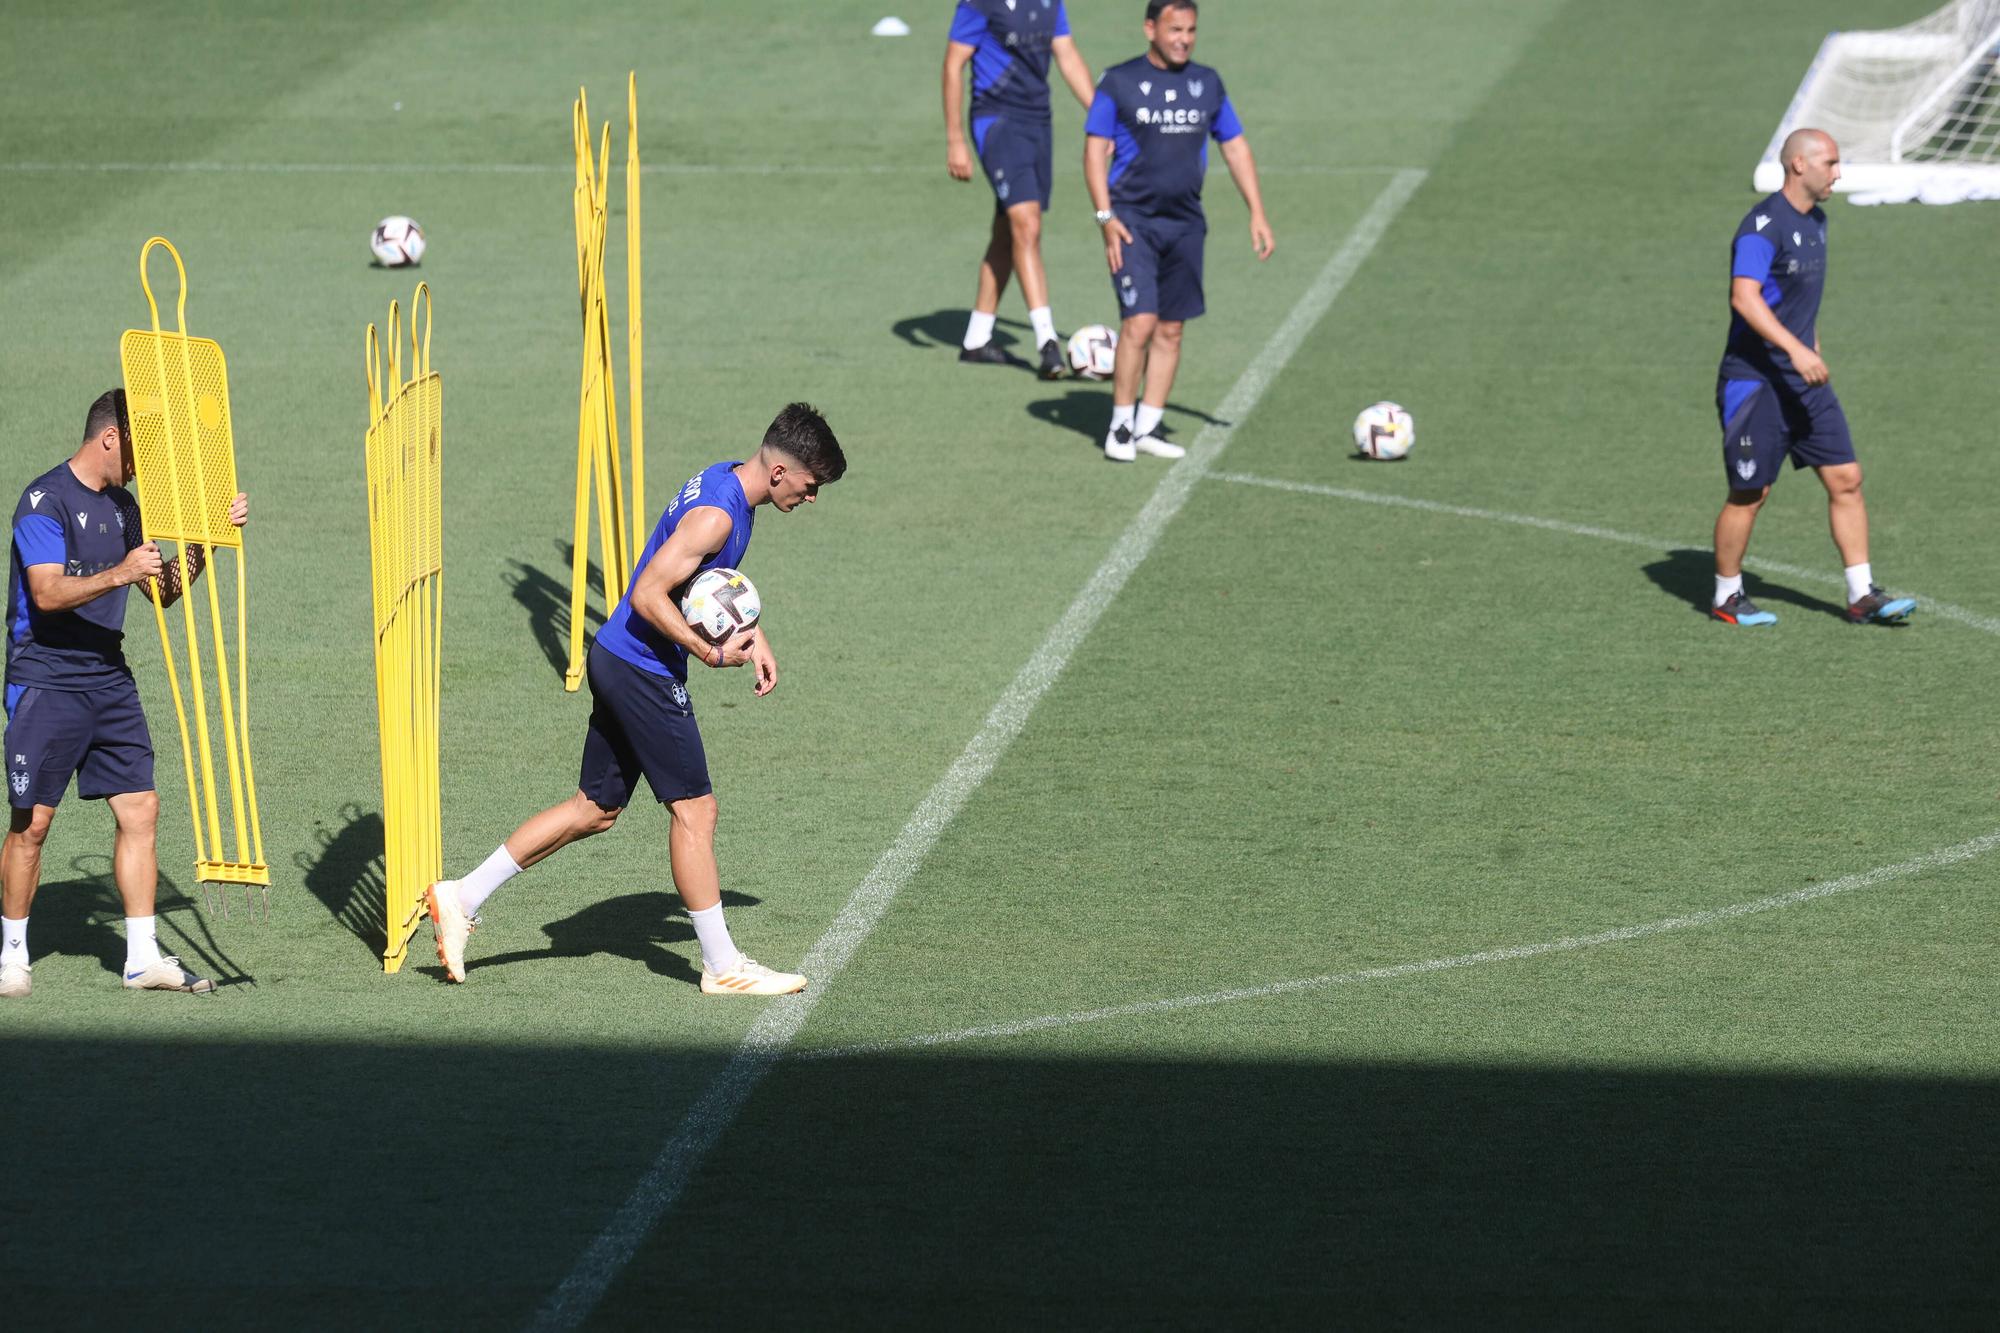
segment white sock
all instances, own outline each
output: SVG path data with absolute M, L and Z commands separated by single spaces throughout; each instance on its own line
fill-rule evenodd
M 1110 428 L 1106 439 L 1114 438 L 1118 430 L 1122 426 L 1129 429 L 1132 425 L 1134 420 L 1134 406 L 1129 404 L 1121 405 L 1113 403 L 1112 414 Z
M 1845 567 L 1844 571 L 1848 598 L 1850 604 L 1859 602 L 1868 595 L 1872 586 L 1872 567 L 1869 561 Z
M 982 312 L 974 309 L 970 315 L 962 346 L 967 350 L 976 350 L 986 345 L 991 339 L 996 321 L 996 313 Z
M 521 871 L 503 844 L 475 870 L 459 881 L 458 896 L 461 907 L 469 917 L 477 915 L 484 901 L 503 884 Z
M 28 965 L 27 939 L 28 917 L 15 919 L 0 917 L 0 965 L 13 964 Z
M 125 969 L 128 973 L 138 971 L 159 962 L 161 957 L 156 938 L 156 915 L 126 917 L 127 950 Z
M 1164 408 L 1150 405 L 1143 402 L 1137 405 L 1134 426 L 1134 434 L 1138 437 L 1150 436 L 1160 424 L 1164 414 Z
M 722 903 L 718 903 L 710 908 L 687 913 L 696 930 L 704 965 L 712 973 L 723 973 L 736 966 L 743 958 L 741 951 L 735 946 L 725 923 Z
M 1714 606 L 1720 607 L 1732 596 L 1741 592 L 1743 584 L 1742 576 L 1724 576 L 1717 574 L 1715 578 Z
M 1047 306 L 1030 309 L 1029 313 L 1035 342 L 1038 348 L 1056 338 L 1056 331 L 1051 308 Z

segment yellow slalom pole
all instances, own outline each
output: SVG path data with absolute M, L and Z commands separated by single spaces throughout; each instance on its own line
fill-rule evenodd
M 642 288 L 641 253 L 641 177 L 637 127 L 636 70 L 628 73 L 628 146 L 626 169 L 628 273 L 627 306 L 629 421 L 631 445 L 631 518 L 628 530 L 627 568 L 636 560 L 647 530 L 643 425 Z

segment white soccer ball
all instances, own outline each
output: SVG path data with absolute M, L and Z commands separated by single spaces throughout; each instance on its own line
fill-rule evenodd
M 1082 378 L 1099 380 L 1109 378 L 1114 371 L 1117 332 L 1099 323 L 1078 328 L 1070 337 L 1067 352 L 1069 364 L 1074 372 Z
M 1353 431 L 1356 448 L 1363 456 L 1380 461 L 1391 461 L 1404 458 L 1414 445 L 1414 421 L 1410 413 L 1398 403 L 1384 401 L 1373 404 L 1362 411 L 1355 421 Z
M 682 614 L 688 623 L 711 642 L 719 643 L 731 640 L 755 627 L 761 617 L 761 599 L 753 584 L 739 571 L 724 567 L 714 567 L 699 573 L 691 582 L 680 603 Z
M 415 266 L 420 262 L 425 249 L 424 233 L 418 223 L 406 216 L 397 215 L 383 219 L 373 230 L 370 241 L 370 247 L 376 259 L 385 267 Z

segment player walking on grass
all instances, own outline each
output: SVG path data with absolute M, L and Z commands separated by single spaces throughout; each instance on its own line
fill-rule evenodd
M 530 818 L 465 879 L 434 883 L 425 894 L 441 961 L 451 982 L 465 981 L 465 946 L 485 899 L 506 881 L 570 843 L 609 830 L 628 804 L 642 775 L 669 813 L 670 872 L 700 941 L 702 992 L 727 995 L 780 995 L 804 989 L 806 977 L 774 971 L 742 955 L 725 925 L 713 841 L 718 811 L 686 686 L 689 654 L 713 668 L 754 665 L 756 696 L 768 695 L 778 682 L 777 663 L 761 626 L 724 645 L 711 644 L 688 625 L 679 608 L 680 594 L 701 569 L 739 566 L 751 538 L 754 510 L 763 503 L 788 513 L 843 476 L 846 464 L 838 441 L 817 410 L 795 402 L 780 412 L 749 461 L 716 463 L 691 479 L 668 506 L 641 555 L 630 587 L 593 642 L 586 664 L 593 702 L 576 794 Z
M 1210 137 L 1218 143 L 1232 179 L 1249 208 L 1251 240 L 1260 260 L 1268 259 L 1274 247 L 1249 143 L 1217 71 L 1191 62 L 1199 11 L 1194 0 L 1148 0 L 1144 28 L 1149 47 L 1143 56 L 1105 70 L 1086 121 L 1085 177 L 1105 243 L 1108 265 L 1123 313 L 1115 362 L 1112 420 L 1103 451 L 1113 461 L 1132 462 L 1138 453 L 1178 459 L 1186 450 L 1155 437 L 1177 370 L 1185 321 L 1205 312 L 1202 276 L 1206 222 L 1201 200 Z
M 1742 564 L 1755 521 L 1789 453 L 1795 467 L 1813 466 L 1827 491 L 1832 537 L 1843 561 L 1850 622 L 1898 623 L 1917 607 L 1914 599 L 1890 596 L 1872 582 L 1862 476 L 1843 409 L 1835 395 L 1815 330 L 1828 262 L 1826 216 L 1820 207 L 1841 175 L 1838 148 L 1828 133 L 1802 128 L 1789 135 L 1781 149 L 1786 184 L 1752 208 L 1737 228 L 1732 251 L 1730 329 L 1718 376 L 1717 397 L 1729 494 L 1716 523 L 1713 617 L 1736 626 L 1775 624 L 1777 616 L 1758 607 L 1743 593 Z
M 1012 275 L 1018 273 L 1040 359 L 1041 378 L 1060 379 L 1066 365 L 1054 323 L 1040 247 L 1041 221 L 1051 199 L 1053 153 L 1048 74 L 1051 56 L 1080 105 L 1089 107 L 1093 93 L 1088 68 L 1074 45 L 1063 0 L 959 0 L 944 58 L 943 85 L 948 174 L 959 182 L 972 179 L 973 161 L 960 120 L 963 69 L 972 65 L 971 134 L 996 199 L 989 244 L 980 266 L 976 296 L 960 355 L 961 362 L 1007 364 L 1010 358 L 991 343 L 999 301 Z
M 142 541 L 140 509 L 125 485 L 134 475 L 124 390 L 103 393 L 88 409 L 83 443 L 72 457 L 36 479 L 23 491 L 13 518 L 5 697 L 11 820 L 0 855 L 0 997 L 23 997 L 32 990 L 27 937 L 30 908 L 39 884 L 41 855 L 56 810 L 73 776 L 81 799 L 107 801 L 115 821 L 113 875 L 124 907 L 127 951 L 121 979 L 128 989 L 207 993 L 215 986 L 159 951 L 155 932 L 157 798 L 150 736 L 133 677 L 121 651 L 127 591 L 135 583 L 170 606 L 182 592 L 180 563 L 164 561 L 156 544 Z M 206 564 L 205 548 L 191 543 L 185 550 L 190 580 L 199 576 Z M 227 516 L 239 528 L 247 522 L 247 496 L 237 494 Z

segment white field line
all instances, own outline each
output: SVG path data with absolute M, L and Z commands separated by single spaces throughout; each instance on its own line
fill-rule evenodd
M 140 162 L 15 162 L 0 162 L 0 172 L 22 174 L 414 175 L 574 175 L 571 163 L 344 163 L 191 161 Z M 872 176 L 940 174 L 938 166 L 889 163 L 642 163 L 641 175 L 694 176 Z M 1305 164 L 1260 166 L 1260 175 L 1294 176 L 1392 175 L 1406 169 L 1386 166 Z
M 1228 447 L 1236 430 L 1363 263 L 1428 173 L 1405 168 L 1391 179 L 1214 412 L 1230 425 L 1206 425 L 1185 458 L 1166 470 L 1149 499 L 990 711 L 978 732 L 927 795 L 800 966 L 814 982 L 805 993 L 774 1001 L 751 1027 L 727 1066 L 700 1095 L 626 1201 L 529 1323 L 536 1330 L 574 1329 L 586 1321 L 617 1275 L 678 1198 L 701 1161 L 728 1127 L 753 1089 L 785 1052 L 817 1003 L 1023 728 L 1031 712 L 1180 509 L 1208 466 Z
M 1731 905 L 1590 934 L 1453 956 L 1206 993 L 956 1029 L 893 1040 L 800 1053 L 790 1057 L 798 1061 L 817 1061 L 933 1048 L 970 1041 L 1009 1038 L 1035 1032 L 1371 982 L 1386 981 L 1494 963 L 1511 962 L 1588 949 L 1708 926 L 1740 917 L 1780 910 L 1834 895 L 1849 893 L 1971 860 L 2000 848 L 2000 829 L 1974 839 L 1899 862 L 1799 889 Z
M 1491 510 L 1354 489 L 1267 478 L 1248 474 L 1212 472 L 1210 479 L 1291 492 L 1542 529 L 1547 531 L 1614 542 L 1663 552 L 1678 549 L 1708 549 L 1708 541 L 1675 543 L 1601 527 L 1523 514 Z M 2000 619 L 1898 588 L 1900 594 L 1917 597 L 1920 611 L 1931 612 L 1990 634 L 2000 634 Z M 1828 586 L 1844 587 L 1842 578 L 1824 571 L 1761 558 L 1748 558 L 1744 563 L 1750 570 L 1801 579 Z

